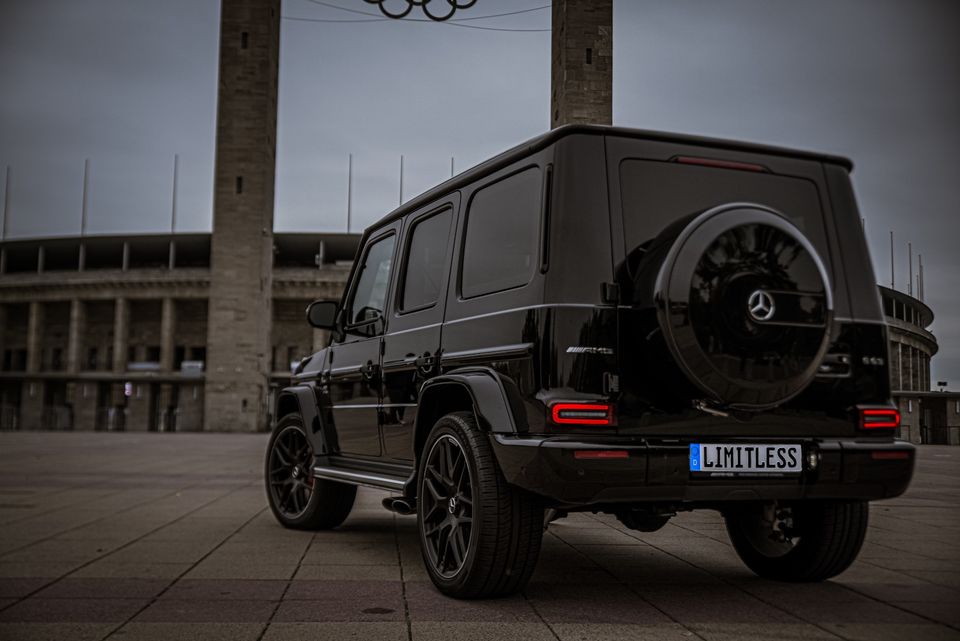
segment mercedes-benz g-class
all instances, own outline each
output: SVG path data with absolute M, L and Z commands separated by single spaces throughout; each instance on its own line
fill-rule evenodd
M 653 532 L 679 511 L 711 508 L 723 514 L 734 548 L 748 567 L 761 576 L 788 581 L 820 581 L 836 575 L 853 563 L 865 536 L 869 501 L 900 495 L 907 487 L 914 467 L 914 447 L 895 438 L 900 418 L 890 399 L 886 327 L 845 158 L 742 143 L 607 127 L 562 127 L 477 166 L 415 198 L 366 230 L 342 300 L 314 302 L 306 312 L 312 326 L 330 330 L 330 345 L 302 362 L 278 400 L 265 471 L 270 507 L 283 526 L 333 529 L 348 517 L 359 484 L 391 491 L 384 507 L 416 517 L 424 562 L 434 584 L 447 595 L 468 598 L 508 594 L 524 587 L 537 562 L 545 521 L 578 509 L 614 514 L 627 527 Z

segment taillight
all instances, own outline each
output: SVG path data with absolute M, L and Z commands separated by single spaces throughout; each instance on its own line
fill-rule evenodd
M 770 171 L 764 166 L 759 164 L 741 162 L 710 158 L 683 156 L 677 156 L 673 160 L 678 163 L 704 166 L 728 169 L 741 170 L 757 172 L 766 172 Z
M 900 427 L 900 414 L 898 410 L 894 408 L 859 408 L 860 422 L 861 429 L 894 429 Z
M 565 425 L 581 425 L 610 426 L 614 425 L 613 408 L 611 404 L 589 403 L 572 403 L 562 402 L 551 405 L 551 419 L 554 424 Z

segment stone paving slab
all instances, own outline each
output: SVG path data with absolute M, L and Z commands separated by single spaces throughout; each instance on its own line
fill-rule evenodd
M 398 517 L 380 508 L 381 493 L 362 489 L 351 517 L 335 532 L 288 531 L 277 525 L 266 506 L 261 480 L 265 435 L 198 434 L 5 433 L 0 434 L 0 639 L 141 640 L 198 639 L 250 641 L 372 639 L 469 641 L 487 639 L 544 641 L 643 640 L 877 640 L 960 640 L 960 448 L 922 446 L 916 480 L 904 498 L 872 504 L 870 527 L 862 555 L 845 574 L 822 584 L 779 584 L 759 579 L 746 570 L 731 549 L 721 518 L 710 512 L 682 514 L 657 533 L 630 532 L 610 517 L 578 513 L 549 526 L 536 573 L 524 593 L 510 598 L 470 602 L 450 600 L 433 589 L 423 568 L 413 517 Z

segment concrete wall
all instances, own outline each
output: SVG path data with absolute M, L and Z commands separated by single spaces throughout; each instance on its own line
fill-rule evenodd
M 114 312 L 115 302 L 111 301 L 87 301 L 85 305 L 86 321 L 80 348 L 80 371 L 109 371 L 112 365 L 113 333 Z M 91 356 L 91 349 L 96 350 L 95 354 Z
M 0 367 L 10 371 L 21 370 L 25 368 L 25 354 L 27 346 L 27 337 L 29 313 L 29 305 L 25 303 L 3 305 L 3 322 L 0 326 Z M 8 361 L 9 369 L 3 366 Z
M 185 360 L 204 360 L 200 357 L 205 350 L 208 330 L 207 319 L 207 300 L 177 300 L 175 306 L 175 322 L 174 343 L 177 353 L 182 350 Z M 177 364 L 174 362 L 174 371 L 178 370 Z
M 897 405 L 901 415 L 901 424 L 899 437 L 912 443 L 918 444 L 921 442 L 920 423 L 920 411 L 916 399 L 900 397 L 894 399 Z
M 32 380 L 24 382 L 20 403 L 19 426 L 21 430 L 34 430 L 45 429 L 43 422 L 43 411 L 45 390 L 43 381 L 36 381 Z
M 98 383 L 90 381 L 82 381 L 74 384 L 72 404 L 74 429 L 87 431 L 96 429 L 98 405 Z
M 67 371 L 68 342 L 70 328 L 71 306 L 70 302 L 43 303 L 43 322 L 40 331 L 40 357 L 39 362 L 41 371 Z
M 273 305 L 271 340 L 272 352 L 272 372 L 290 372 L 290 359 L 298 360 L 314 352 L 314 329 L 306 322 L 304 311 L 310 302 L 307 298 L 299 300 L 274 300 Z
M 130 300 L 129 305 L 129 320 L 127 344 L 128 352 L 133 351 L 133 356 L 129 361 L 144 361 L 155 360 L 147 355 L 150 349 L 159 349 L 161 345 L 161 322 L 162 300 Z
M 186 383 L 179 386 L 176 426 L 177 431 L 199 431 L 203 429 L 204 389 L 202 383 Z
M 154 395 L 159 393 L 159 384 L 147 382 L 134 382 L 131 395 L 127 398 L 125 431 L 155 431 L 157 427 L 156 418 L 153 414 Z
M 960 414 L 957 403 L 960 402 L 960 394 L 955 393 L 926 392 L 928 393 L 895 395 L 894 399 L 901 413 L 901 427 L 899 437 L 916 444 L 926 443 L 960 445 Z

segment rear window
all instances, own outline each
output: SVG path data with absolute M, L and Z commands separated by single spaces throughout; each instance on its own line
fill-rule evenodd
M 461 287 L 463 297 L 468 298 L 519 287 L 530 282 L 537 264 L 541 194 L 541 169 L 533 167 L 507 177 L 477 191 L 471 201 L 467 216 L 467 226 L 463 253 Z
M 620 163 L 620 173 L 625 249 L 627 254 L 651 242 L 665 227 L 683 218 L 723 204 L 745 202 L 765 205 L 782 213 L 811 241 L 830 271 L 829 255 L 818 191 L 814 183 L 805 179 L 728 169 L 649 160 L 627 159 Z

